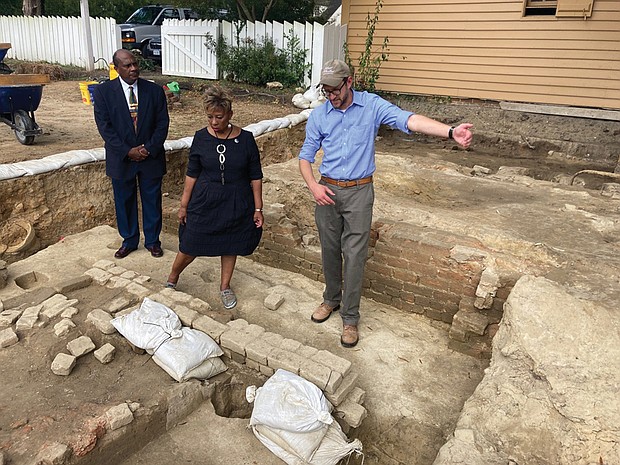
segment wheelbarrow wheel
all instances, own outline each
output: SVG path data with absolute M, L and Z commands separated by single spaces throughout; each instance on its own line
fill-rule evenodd
M 21 144 L 26 145 L 31 145 L 34 143 L 35 137 L 34 135 L 30 135 L 26 136 L 24 131 L 30 131 L 35 129 L 35 123 L 25 110 L 16 110 L 14 114 L 14 123 L 15 127 L 14 131 L 17 139 Z

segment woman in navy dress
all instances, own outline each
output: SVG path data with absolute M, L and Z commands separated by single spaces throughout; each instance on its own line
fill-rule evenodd
M 230 287 L 230 283 L 238 256 L 250 255 L 257 247 L 261 237 L 264 218 L 262 212 L 262 172 L 259 152 L 252 133 L 230 123 L 233 114 L 231 97 L 221 87 L 213 86 L 205 92 L 205 103 L 208 126 L 196 132 L 189 155 L 189 160 L 179 212 L 179 251 L 173 263 L 166 287 L 175 288 L 181 273 L 197 256 L 221 256 L 221 273 L 220 294 L 224 308 L 231 309 L 236 305 L 236 296 Z

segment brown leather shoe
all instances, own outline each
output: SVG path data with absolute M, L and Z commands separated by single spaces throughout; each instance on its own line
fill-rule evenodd
M 343 347 L 350 348 L 354 347 L 358 342 L 359 339 L 357 326 L 353 325 L 347 325 L 343 325 L 343 330 L 341 338 L 341 344 Z
M 340 308 L 339 304 L 334 307 L 331 307 L 323 302 L 313 313 L 311 317 L 311 320 L 316 323 L 321 323 L 327 320 L 331 316 L 332 312 L 336 311 Z
M 120 259 L 124 258 L 127 256 L 136 249 L 129 248 L 124 246 L 122 246 L 115 252 L 114 257 Z

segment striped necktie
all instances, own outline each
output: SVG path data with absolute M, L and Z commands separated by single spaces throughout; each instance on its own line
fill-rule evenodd
M 129 107 L 130 113 L 134 126 L 134 130 L 137 131 L 138 104 L 138 102 L 132 86 L 129 86 Z

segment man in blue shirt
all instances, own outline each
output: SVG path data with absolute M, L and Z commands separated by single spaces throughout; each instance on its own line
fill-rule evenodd
M 424 116 L 405 111 L 372 93 L 354 91 L 352 73 L 348 65 L 339 59 L 326 62 L 322 70 L 320 83 L 328 102 L 312 111 L 306 125 L 306 137 L 299 156 L 300 171 L 316 202 L 315 216 L 321 244 L 323 272 L 326 284 L 321 305 L 315 310 L 311 318 L 317 324 L 327 320 L 333 311 L 339 310 L 344 324 L 340 343 L 345 347 L 354 347 L 359 339 L 357 326 L 360 318 L 359 309 L 365 263 L 372 219 L 374 192 L 372 176 L 375 170 L 375 138 L 382 123 L 407 133 L 414 132 L 449 138 L 466 148 L 472 141 L 471 124 L 467 123 L 452 127 Z M 317 152 L 322 146 L 324 154 L 319 170 L 320 180 L 316 181 L 312 167 Z

